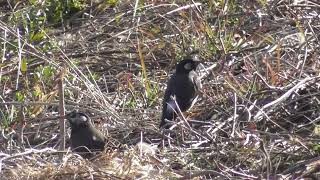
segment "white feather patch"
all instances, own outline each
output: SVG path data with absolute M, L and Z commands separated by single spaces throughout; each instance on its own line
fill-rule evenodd
M 188 63 L 184 65 L 184 68 L 187 70 L 191 70 L 192 68 L 192 67 L 191 63 Z

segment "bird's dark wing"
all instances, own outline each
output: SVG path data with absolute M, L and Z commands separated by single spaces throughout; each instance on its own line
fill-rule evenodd
M 91 147 L 93 151 L 95 151 L 99 150 L 99 151 L 103 150 L 106 142 L 106 138 L 99 130 L 92 126 L 90 127 L 91 139 Z
M 170 79 L 168 83 L 167 89 L 166 89 L 163 101 L 163 108 L 161 122 L 160 127 L 161 127 L 166 124 L 165 123 L 165 119 L 172 121 L 176 118 L 178 110 L 178 105 L 181 112 L 187 111 L 186 110 L 191 106 L 196 94 L 196 86 L 193 81 L 194 80 L 189 77 L 189 74 L 174 74 Z M 175 100 L 171 98 L 175 96 Z
M 71 134 L 71 143 L 73 150 L 74 148 L 76 152 L 88 152 L 88 150 L 93 151 L 102 151 L 106 142 L 106 139 L 104 135 L 98 130 L 94 127 L 92 126 L 88 126 L 90 127 L 80 128 L 76 131 L 73 131 Z
M 176 76 L 175 91 L 176 100 L 177 100 L 179 107 L 182 112 L 187 111 L 190 107 L 196 95 L 196 85 L 193 80 L 194 77 L 190 75 L 191 71 L 189 74 L 185 74 L 179 75 Z
M 176 104 L 172 98 L 171 97 L 175 95 L 176 89 L 175 85 L 176 79 L 176 74 L 172 75 L 167 84 L 167 87 L 164 96 L 162 106 L 162 115 L 161 120 L 160 127 L 162 127 L 166 124 L 165 119 L 173 121 L 175 117 L 176 105 Z
M 165 119 L 170 120 L 170 121 L 174 120 L 176 116 L 177 110 L 176 102 L 172 99 L 170 100 L 165 104 L 163 106 L 162 116 L 161 120 L 160 127 L 164 126 L 166 123 Z

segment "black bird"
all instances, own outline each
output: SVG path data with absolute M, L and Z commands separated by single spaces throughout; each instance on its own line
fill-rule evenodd
M 165 120 L 173 121 L 177 117 L 177 113 L 179 112 L 177 105 L 178 105 L 181 112 L 187 111 L 195 101 L 197 96 L 197 91 L 201 88 L 201 84 L 197 74 L 196 69 L 200 62 L 192 59 L 185 59 L 178 63 L 176 67 L 176 71 L 169 80 L 167 84 L 167 88 L 164 95 L 162 115 L 161 119 L 160 128 L 163 127 L 168 128 Z
M 106 142 L 106 138 L 100 131 L 96 129 L 91 121 L 91 120 L 85 113 L 73 111 L 72 112 L 66 115 L 66 119 L 69 121 L 71 128 L 71 147 L 74 151 L 79 153 L 80 154 L 84 157 L 90 157 L 94 154 L 93 152 L 99 151 L 103 150 Z

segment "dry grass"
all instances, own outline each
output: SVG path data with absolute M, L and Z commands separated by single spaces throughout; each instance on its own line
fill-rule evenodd
M 2 179 L 191 179 L 205 178 L 224 179 L 283 179 L 320 178 L 319 143 L 320 96 L 319 89 L 319 31 L 320 25 L 319 12 L 320 4 L 316 1 L 285 1 L 241 1 L 235 3 L 229 0 L 228 4 L 191 2 L 156 2 L 148 1 L 144 4 L 136 6 L 135 2 L 122 1 L 114 7 L 101 3 L 74 15 L 63 24 L 56 25 L 46 31 L 46 38 L 41 42 L 32 42 L 27 38 L 27 34 L 18 34 L 16 30 L 18 26 L 10 21 L 11 10 L 3 7 L 0 22 L 2 60 L 0 64 L 0 114 L 1 124 L 0 151 L 0 167 Z M 171 133 L 175 134 L 170 145 L 162 146 L 162 139 L 167 135 L 159 130 L 162 97 L 166 82 L 177 60 L 197 50 L 206 67 L 216 63 L 220 66 L 205 77 L 200 101 L 184 116 L 192 126 L 187 126 L 184 121 L 179 121 Z M 68 150 L 62 152 L 58 150 L 59 139 L 57 74 L 65 68 L 69 69 L 64 78 L 65 84 L 65 100 L 67 112 L 76 109 L 89 113 L 98 128 L 105 132 L 109 140 L 106 151 L 92 160 L 86 160 Z M 52 75 L 35 77 L 41 67 L 52 67 Z M 14 12 L 25 9 L 23 2 L 15 7 Z M 50 49 L 43 48 L 47 42 L 57 45 Z M 18 93 L 23 94 L 24 100 L 19 99 Z M 59 159 L 60 153 L 64 153 L 64 159 Z

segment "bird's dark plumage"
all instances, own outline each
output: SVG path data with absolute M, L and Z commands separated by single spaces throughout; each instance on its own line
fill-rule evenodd
M 103 150 L 106 142 L 106 138 L 105 137 L 100 131 L 96 129 L 91 121 L 91 119 L 85 114 L 81 112 L 78 112 L 74 111 L 66 115 L 66 119 L 69 121 L 71 128 L 71 147 L 74 151 L 79 153 L 85 157 L 90 157 L 92 154 L 92 152 L 101 151 Z
M 166 127 L 166 123 L 165 119 L 172 121 L 176 118 L 178 110 L 177 104 L 182 112 L 187 111 L 191 106 L 197 95 L 197 91 L 201 86 L 196 69 L 199 63 L 200 62 L 189 59 L 185 59 L 178 63 L 176 67 L 176 71 L 169 80 L 167 86 L 164 96 L 163 103 L 163 107 L 161 120 L 160 127 Z M 171 97 L 175 97 L 175 101 L 173 98 Z

